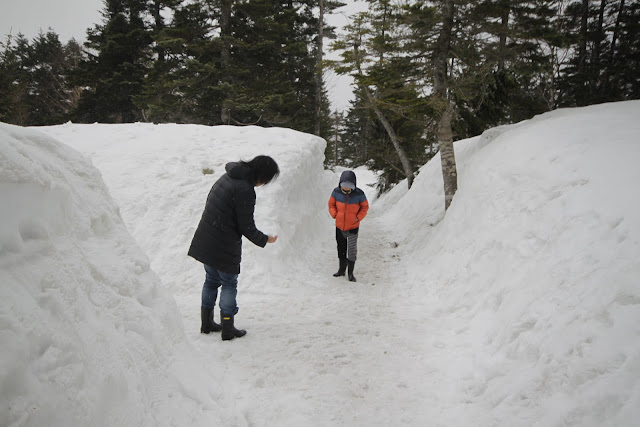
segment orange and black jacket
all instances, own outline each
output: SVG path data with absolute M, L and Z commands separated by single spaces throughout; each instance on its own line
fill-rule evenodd
M 351 230 L 360 227 L 360 222 L 366 215 L 369 208 L 368 202 L 364 193 L 361 189 L 356 188 L 346 195 L 340 187 L 336 187 L 333 191 L 329 200 L 328 204 L 330 216 L 336 220 L 336 227 L 344 231 Z

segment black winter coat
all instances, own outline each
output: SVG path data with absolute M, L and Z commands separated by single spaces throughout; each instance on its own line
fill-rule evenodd
M 239 274 L 240 268 L 243 235 L 256 245 L 263 247 L 267 244 L 268 236 L 257 229 L 254 222 L 254 212 L 256 197 L 254 188 L 255 183 L 251 169 L 243 163 L 236 162 L 225 165 L 226 173 L 217 180 L 210 190 L 203 214 L 191 244 L 188 255 L 203 263 L 223 272 Z

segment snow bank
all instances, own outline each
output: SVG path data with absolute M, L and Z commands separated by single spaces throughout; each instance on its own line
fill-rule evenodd
M 552 112 L 516 125 L 503 127 L 455 144 L 459 176 L 459 189 L 445 217 L 439 156 L 423 167 L 410 192 L 383 196 L 378 207 L 388 208 L 385 219 L 395 225 L 403 254 L 402 266 L 409 272 L 406 297 L 424 301 L 424 313 L 452 328 L 444 345 L 454 348 L 454 356 L 445 367 L 452 381 L 453 408 L 459 405 L 465 410 L 451 410 L 443 424 L 452 425 L 473 418 L 476 425 L 499 425 L 519 414 L 523 425 L 633 425 L 640 414 L 640 220 L 640 201 L 632 187 L 640 181 L 640 102 L 635 101 Z
M 185 303 L 192 310 L 196 306 L 204 273 L 201 264 L 185 256 L 201 215 L 211 185 L 225 172 L 224 167 L 227 162 L 250 159 L 259 154 L 270 155 L 278 162 L 281 172 L 277 180 L 264 187 L 256 188 L 256 225 L 262 232 L 279 235 L 279 241 L 265 250 L 245 241 L 240 279 L 243 289 L 249 289 L 257 276 L 262 276 L 261 284 L 275 272 L 290 269 L 313 261 L 313 254 L 298 249 L 310 245 L 324 234 L 330 225 L 325 204 L 329 197 L 327 187 L 333 184 L 333 175 L 323 171 L 323 161 L 326 142 L 320 138 L 288 129 L 274 128 L 161 124 L 80 125 L 70 123 L 62 126 L 42 127 L 43 131 L 58 138 L 88 156 L 102 172 L 105 180 L 122 209 L 122 215 L 132 234 L 152 261 L 151 266 L 178 297 L 186 294 L 191 300 Z
M 174 300 L 163 291 L 158 278 L 150 269 L 148 260 L 128 233 L 98 171 L 79 153 L 38 131 L 0 123 L 0 319 L 0 425 L 105 425 L 204 425 L 201 418 L 194 419 L 193 409 L 210 413 L 216 406 L 194 367 L 202 362 L 189 357 L 182 324 Z M 179 348 L 186 355 L 176 362 L 173 356 Z

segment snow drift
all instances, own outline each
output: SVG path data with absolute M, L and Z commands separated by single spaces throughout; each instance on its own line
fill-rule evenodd
M 470 409 L 445 424 L 467 424 L 473 418 L 475 425 L 535 425 L 632 425 L 640 412 L 640 201 L 633 186 L 640 181 L 640 102 L 635 101 L 551 112 L 515 125 L 491 129 L 478 138 L 455 142 L 460 187 L 445 217 L 439 156 L 423 167 L 410 192 L 400 188 L 380 200 L 377 211 L 384 211 L 385 222 L 397 224 L 400 247 L 406 246 L 401 264 L 408 272 L 406 297 L 427 302 L 423 308 L 432 322 L 443 318 L 452 326 L 446 344 L 459 349 L 447 364 L 456 404 Z M 523 418 L 518 423 L 513 418 L 517 412 Z
M 0 124 L 0 290 L 0 332 L 2 347 L 0 354 L 0 425 L 106 425 L 167 425 L 178 420 L 180 425 L 203 422 L 189 414 L 196 408 L 207 411 L 216 406 L 199 381 L 194 381 L 188 394 L 183 394 L 182 382 L 197 379 L 197 372 L 181 368 L 186 362 L 198 367 L 198 360 L 174 360 L 173 353 L 187 345 L 175 301 L 161 288 L 159 278 L 149 269 L 149 261 L 126 230 L 118 211 L 98 172 L 82 155 L 38 131 Z

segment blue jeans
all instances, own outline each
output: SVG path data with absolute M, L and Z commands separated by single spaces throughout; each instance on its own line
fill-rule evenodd
M 238 275 L 231 273 L 227 273 L 217 270 L 209 265 L 204 265 L 206 276 L 202 291 L 202 308 L 214 309 L 216 302 L 218 292 L 218 288 L 222 287 L 219 306 L 222 313 L 226 315 L 235 315 L 239 309 L 236 302 Z

